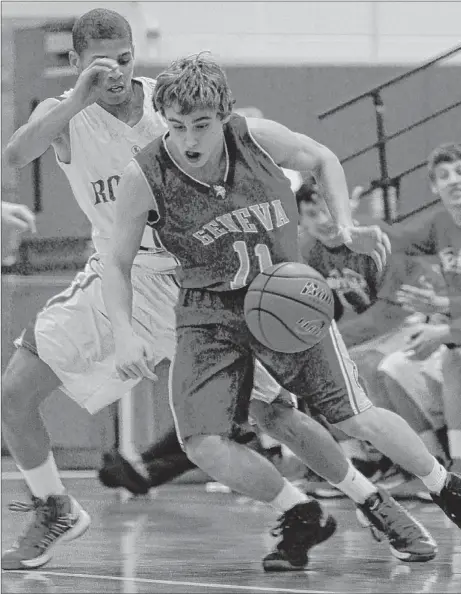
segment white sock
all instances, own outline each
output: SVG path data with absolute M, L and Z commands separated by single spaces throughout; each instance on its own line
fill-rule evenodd
M 349 468 L 345 478 L 339 483 L 336 484 L 330 483 L 335 487 L 344 493 L 356 503 L 363 504 L 369 496 L 377 492 L 377 488 L 363 475 L 356 470 L 353 465 L 349 462 Z
M 439 494 L 443 487 L 445 483 L 447 476 L 447 472 L 445 468 L 434 458 L 434 466 L 432 471 L 428 475 L 424 476 L 418 476 L 425 485 L 429 491 L 434 493 Z
M 53 454 L 50 452 L 45 462 L 41 465 L 32 469 L 26 470 L 18 467 L 25 479 L 33 495 L 43 500 L 47 498 L 50 495 L 60 495 L 65 492 L 65 488 L 61 481 Z
M 279 511 L 284 512 L 290 509 L 297 504 L 305 502 L 309 500 L 307 496 L 285 478 L 284 481 L 284 485 L 282 489 L 279 493 L 269 504 Z
M 448 437 L 449 450 L 451 458 L 461 458 L 461 430 L 456 430 L 450 429 L 447 431 Z

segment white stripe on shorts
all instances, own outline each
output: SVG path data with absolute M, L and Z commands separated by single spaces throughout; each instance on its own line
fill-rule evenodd
M 329 331 L 346 386 L 349 400 L 352 410 L 355 415 L 371 407 L 372 405 L 359 381 L 357 367 L 350 357 L 347 349 L 335 322 L 333 321 Z
M 184 443 L 181 437 L 179 430 L 179 422 L 177 416 L 175 412 L 173 399 L 172 380 L 173 372 L 175 361 L 176 356 L 174 355 L 171 361 L 169 369 L 168 386 L 168 396 L 170 409 L 172 414 L 175 428 L 177 437 L 180 444 L 184 451 Z

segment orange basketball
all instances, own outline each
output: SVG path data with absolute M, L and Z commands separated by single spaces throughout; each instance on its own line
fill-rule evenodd
M 245 300 L 244 307 L 246 323 L 254 336 L 264 345 L 275 351 L 287 353 L 295 353 L 309 349 L 322 340 L 328 332 L 334 316 L 334 300 L 332 292 L 322 275 L 309 266 L 299 263 L 288 262 L 271 266 L 257 276 L 250 285 Z

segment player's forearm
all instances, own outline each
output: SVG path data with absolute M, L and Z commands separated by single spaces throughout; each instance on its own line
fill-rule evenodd
M 131 270 L 125 270 L 113 260 L 109 258 L 104 267 L 104 271 L 102 281 L 103 297 L 109 319 L 111 323 L 116 342 L 124 339 L 128 333 L 133 332 L 131 323 L 132 315 L 132 310 L 133 292 L 131 280 Z
M 350 227 L 354 225 L 350 204 L 349 195 L 346 178 L 343 168 L 338 158 L 328 149 L 324 148 L 318 162 L 315 174 L 317 182 L 322 189 L 326 203 L 334 221 L 340 227 Z
M 16 131 L 9 141 L 4 153 L 4 157 L 10 166 L 21 168 L 25 166 L 40 156 L 49 148 L 52 143 L 63 131 L 72 119 L 81 109 L 70 97 L 62 101 L 43 115 L 31 120 Z

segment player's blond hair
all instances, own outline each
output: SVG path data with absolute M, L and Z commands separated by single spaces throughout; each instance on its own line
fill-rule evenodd
M 163 72 L 158 76 L 153 98 L 155 108 L 164 116 L 166 108 L 178 105 L 180 115 L 186 115 L 200 109 L 216 110 L 220 117 L 224 118 L 231 113 L 234 100 L 224 71 L 211 56 L 209 52 L 200 52 L 200 53 L 176 60 Z
M 442 163 L 453 163 L 461 160 L 461 144 L 453 142 L 454 143 L 449 143 L 441 144 L 432 151 L 428 158 L 428 174 L 431 181 L 435 181 L 435 170 L 438 165 Z

